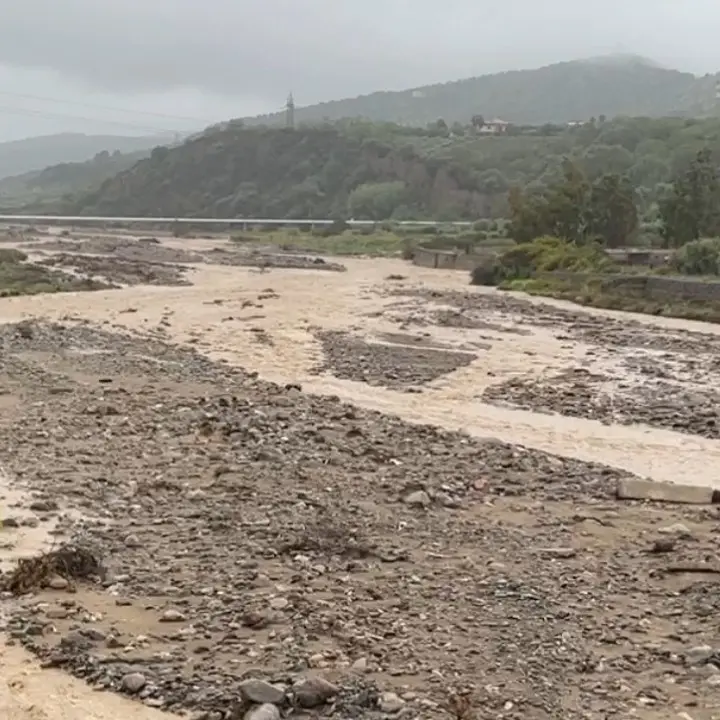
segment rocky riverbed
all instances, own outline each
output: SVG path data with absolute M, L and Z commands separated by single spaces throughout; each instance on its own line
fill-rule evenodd
M 67 253 L 57 253 L 39 261 L 39 265 L 68 268 L 77 273 L 85 276 L 101 278 L 106 281 L 124 286 L 143 285 L 166 286 L 180 286 L 192 284 L 185 274 L 187 267 L 159 262 L 152 262 L 98 255 L 87 255 Z
M 388 388 L 403 389 L 418 389 L 423 385 L 457 369 L 468 365 L 476 359 L 476 353 L 431 347 L 421 347 L 410 345 L 406 339 L 386 335 L 382 342 L 374 341 L 369 342 L 363 338 L 341 331 L 317 331 L 316 336 L 322 345 L 323 361 L 314 368 L 317 373 L 328 372 L 336 377 Z
M 606 424 L 642 424 L 715 439 L 720 438 L 720 393 L 709 390 L 692 390 L 673 382 L 654 380 L 633 383 L 625 381 L 618 382 L 617 377 L 596 374 L 580 368 L 539 380 L 518 378 L 494 385 L 485 390 L 482 396 L 484 401 L 530 410 L 598 420 Z
M 168 273 L 174 268 L 203 264 L 223 265 L 245 267 L 325 270 L 329 271 L 342 272 L 346 269 L 342 264 L 326 260 L 320 257 L 280 251 L 276 248 L 245 247 L 241 245 L 215 246 L 200 250 L 171 246 L 152 237 L 136 238 L 117 236 L 99 236 L 82 239 L 59 237 L 41 241 L 36 239 L 21 245 L 24 250 L 54 254 L 47 262 L 53 264 L 71 265 L 74 259 L 76 265 L 88 266 L 93 262 L 106 270 L 105 275 L 114 270 L 115 275 L 134 269 L 134 276 L 138 275 L 139 270 L 143 271 L 151 281 L 140 279 L 130 284 L 141 282 L 147 284 L 177 284 L 153 280 L 152 272 L 157 272 L 165 265 Z
M 105 566 L 76 584 L 57 574 L 25 596 L 2 600 L 10 640 L 31 649 L 49 666 L 61 667 L 99 688 L 124 693 L 150 706 L 189 712 L 206 719 L 304 717 L 362 718 L 461 717 L 524 719 L 652 717 L 648 712 L 673 707 L 705 720 L 720 679 L 720 638 L 710 619 L 718 612 L 714 555 L 717 506 L 646 505 L 615 499 L 616 483 L 628 475 L 617 470 L 403 421 L 326 398 L 306 395 L 298 385 L 275 385 L 159 340 L 81 324 L 28 322 L 0 327 L 0 416 L 6 488 L 27 491 L 26 499 L 4 507 L 2 537 L 9 547 L 26 527 L 48 527 L 62 541 L 78 542 Z

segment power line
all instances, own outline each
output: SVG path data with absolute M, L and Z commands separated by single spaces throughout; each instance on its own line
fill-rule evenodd
M 131 110 L 80 101 L 74 101 L 51 97 L 27 94 L 13 92 L 0 90 L 0 95 L 24 99 L 29 99 L 71 105 L 93 109 L 98 109 L 115 112 L 167 119 L 182 120 L 195 123 L 204 124 L 208 124 L 212 122 L 208 119 L 171 114 L 167 114 L 149 111 Z
M 108 120 L 84 116 L 36 110 L 24 108 L 16 108 L 5 106 L 0 106 L 0 114 L 9 114 L 41 117 L 51 119 L 70 119 L 96 123 L 101 123 L 123 127 L 137 129 L 165 134 L 175 134 L 179 131 L 166 128 L 160 128 L 156 126 L 148 126 L 130 122 Z

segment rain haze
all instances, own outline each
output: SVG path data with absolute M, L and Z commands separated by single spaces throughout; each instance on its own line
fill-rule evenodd
M 0 140 L 69 131 L 115 134 L 150 134 L 159 130 L 190 131 L 216 121 L 279 110 L 291 89 L 299 106 L 381 90 L 398 89 L 618 51 L 648 56 L 664 65 L 700 74 L 720 70 L 720 50 L 715 37 L 720 18 L 718 0 L 608 0 L 601 6 L 569 0 L 510 0 L 501 4 L 475 0 L 364 0 L 163 0 L 26 0 L 6 5 L 0 25 Z

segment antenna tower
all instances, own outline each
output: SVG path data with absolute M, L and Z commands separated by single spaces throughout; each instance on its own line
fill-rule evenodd
M 286 126 L 289 128 L 294 128 L 295 124 L 295 105 L 293 96 L 292 91 L 288 96 L 286 107 Z

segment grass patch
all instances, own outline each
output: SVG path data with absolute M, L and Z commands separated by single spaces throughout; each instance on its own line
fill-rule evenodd
M 374 228 L 364 227 L 334 231 L 332 227 L 322 227 L 307 231 L 291 228 L 264 230 L 250 230 L 231 236 L 231 243 L 248 247 L 275 247 L 280 251 L 340 256 L 400 257 L 411 261 L 415 249 L 420 246 L 431 249 L 473 252 L 480 248 L 500 252 L 505 251 L 514 246 L 513 240 L 503 237 L 479 238 L 478 233 L 472 233 L 431 228 L 432 233 L 426 232 L 429 228 L 401 228 L 393 229 L 378 227 Z
M 597 279 L 588 281 L 580 285 L 559 279 L 555 280 L 547 278 L 531 278 L 531 279 L 507 281 L 500 284 L 499 289 L 525 292 L 532 295 L 547 297 L 568 301 L 585 306 L 658 316 L 669 317 L 715 323 L 720 323 L 720 301 L 687 299 L 655 299 L 623 291 L 622 286 L 610 288 Z
M 352 230 L 346 230 L 339 233 L 330 235 L 320 231 L 308 233 L 290 229 L 271 232 L 246 232 L 232 237 L 231 242 L 238 245 L 263 247 L 274 246 L 280 251 L 340 256 L 368 256 L 377 257 L 402 255 L 410 239 L 391 232 L 377 231 L 371 234 Z
M 92 291 L 113 288 L 117 286 L 93 280 L 89 278 L 76 276 L 27 261 L 25 253 L 12 249 L 0 249 L 0 297 L 9 297 L 47 293 L 78 291 Z

